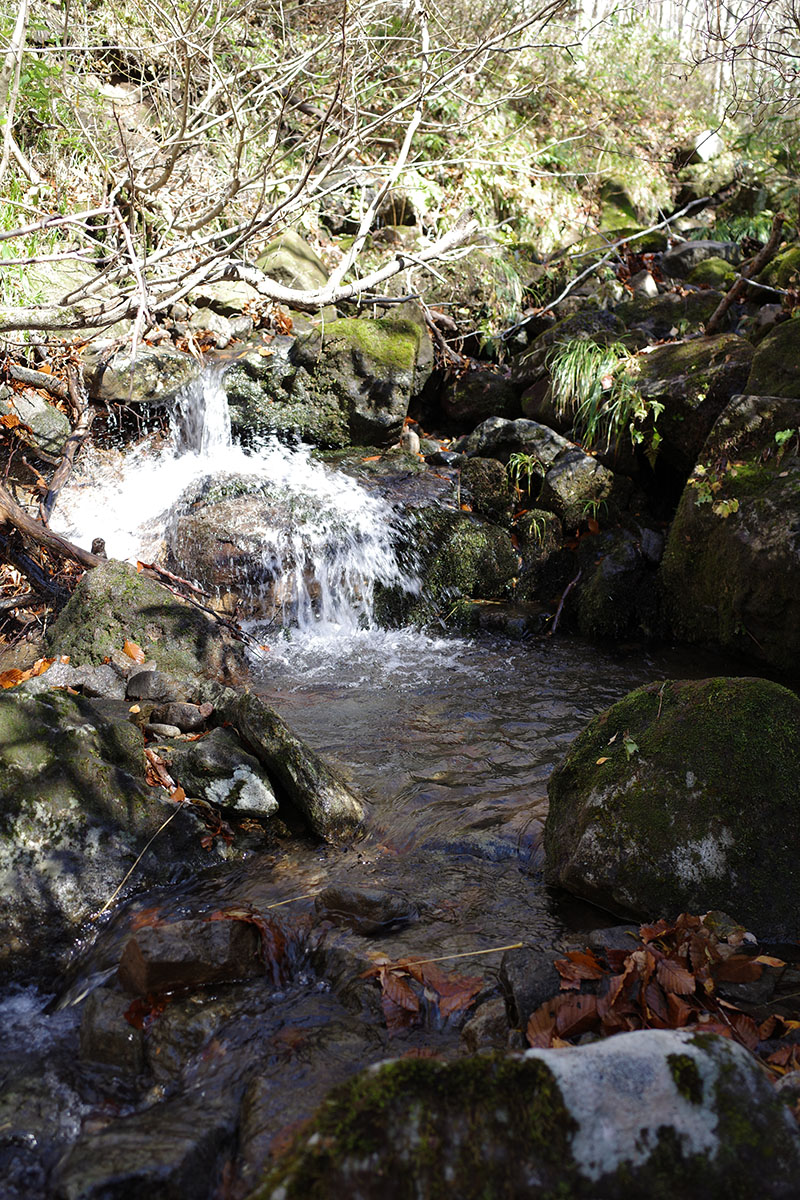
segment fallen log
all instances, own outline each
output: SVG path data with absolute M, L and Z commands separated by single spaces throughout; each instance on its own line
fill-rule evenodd
M 95 567 L 103 561 L 99 556 L 87 551 L 48 529 L 43 523 L 28 515 L 13 499 L 5 487 L 0 484 L 0 524 L 10 524 L 25 537 L 63 557 L 66 557 L 88 568 Z

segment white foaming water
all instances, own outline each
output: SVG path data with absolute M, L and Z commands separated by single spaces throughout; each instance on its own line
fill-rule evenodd
M 419 589 L 412 572 L 400 565 L 395 550 L 399 527 L 398 517 L 385 501 L 366 492 L 356 481 L 312 459 L 308 447 L 288 448 L 272 438 L 250 451 L 232 443 L 230 419 L 221 373 L 208 370 L 179 396 L 174 409 L 170 439 L 152 439 L 128 453 L 91 450 L 83 459 L 81 471 L 61 495 L 53 523 L 58 531 L 82 546 L 104 537 L 109 557 L 164 563 L 168 548 L 181 551 L 180 519 L 212 490 L 222 501 L 229 499 L 242 510 L 242 525 L 225 529 L 225 538 L 234 538 L 241 554 L 231 570 L 232 587 L 261 595 L 261 611 L 273 604 L 273 622 L 292 623 L 323 638 L 371 625 L 374 590 L 378 583 L 414 592 Z M 182 575 L 201 574 L 179 558 L 171 567 Z

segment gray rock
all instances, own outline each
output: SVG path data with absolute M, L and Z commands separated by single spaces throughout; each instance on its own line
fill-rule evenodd
M 145 726 L 145 737 L 158 739 L 180 737 L 182 731 L 176 726 L 149 721 Z
M 136 700 L 152 700 L 164 703 L 177 702 L 185 695 L 188 684 L 184 681 L 175 679 L 158 670 L 150 669 L 132 670 L 127 680 L 126 687 L 126 698 Z
M 494 997 L 479 1006 L 473 1017 L 465 1023 L 461 1031 L 462 1042 L 471 1053 L 488 1049 L 502 1049 L 507 1046 L 510 1032 L 505 1000 L 500 997 Z
M 493 416 L 512 419 L 521 415 L 520 398 L 520 387 L 512 384 L 501 372 L 477 369 L 468 371 L 448 381 L 441 395 L 440 402 L 446 418 L 461 429 L 474 427 L 476 423 Z
M 109 663 L 93 667 L 76 667 L 69 663 L 56 662 L 46 671 L 18 685 L 20 690 L 30 694 L 38 694 L 59 687 L 69 687 L 82 690 L 85 695 L 92 697 L 101 697 L 115 699 L 125 699 L 126 683 L 120 674 Z
M 30 428 L 30 435 L 25 431 L 20 431 L 33 447 L 55 457 L 61 457 L 72 428 L 67 417 L 62 412 L 31 389 L 13 392 L 13 405 L 11 400 L 0 402 L 0 409 L 4 413 L 14 413 L 22 423 Z
M 213 712 L 213 706 L 207 704 L 201 705 L 178 701 L 159 706 L 151 712 L 151 720 L 177 726 L 181 732 L 194 732 L 204 728 Z
M 632 1196 L 667 1195 L 697 1200 L 736 1194 L 792 1200 L 800 1167 L 800 1137 L 795 1122 L 750 1054 L 730 1039 L 681 1031 L 646 1030 L 564 1050 L 531 1050 L 521 1059 L 487 1054 L 450 1063 L 397 1060 L 366 1071 L 332 1093 L 286 1155 L 265 1174 L 259 1194 L 274 1200 L 328 1200 L 345 1194 L 351 1200 L 401 1200 L 409 1195 L 409 1180 L 420 1195 L 451 1195 L 467 1200 L 493 1195 L 539 1198 L 562 1194 L 580 1200 L 630 1200 Z
M 84 354 L 85 374 L 91 397 L 109 404 L 115 403 L 163 407 L 172 401 L 180 391 L 199 375 L 199 366 L 194 358 L 175 349 L 170 344 L 155 346 L 139 345 L 134 360 L 128 351 L 104 350 L 91 343 Z
M 574 447 L 561 453 L 547 471 L 538 500 L 538 505 L 556 513 L 566 530 L 574 530 L 589 517 L 617 513 L 624 505 L 630 490 L 630 481 L 612 472 L 595 458 Z
M 210 331 L 215 335 L 217 349 L 223 349 L 230 343 L 232 335 L 231 324 L 225 316 L 209 308 L 200 308 L 191 317 L 189 323 L 190 328 L 196 333 Z
M 499 973 L 499 982 L 504 993 L 509 1023 L 524 1032 L 530 1015 L 546 1001 L 559 993 L 561 978 L 553 963 L 564 955 L 556 951 L 543 951 L 526 947 L 504 952 Z
M 328 273 L 322 261 L 306 240 L 293 230 L 287 230 L 265 248 L 257 260 L 258 267 L 270 278 L 288 287 L 300 290 L 318 290 L 328 282 Z
M 234 733 L 229 729 L 218 727 L 196 742 L 182 741 L 162 749 L 161 753 L 174 779 L 182 786 L 188 797 L 202 799 L 211 804 L 234 809 L 240 812 L 268 816 L 278 811 L 278 804 L 270 779 L 254 756 L 246 751 Z
M 732 264 L 739 264 L 741 257 L 738 244 L 732 241 L 724 242 L 702 239 L 681 242 L 662 255 L 661 266 L 663 274 L 677 278 L 685 278 L 700 263 L 712 257 L 721 259 Z
M 483 422 L 467 436 L 454 445 L 454 450 L 461 454 L 507 460 L 511 453 L 523 453 L 531 455 L 543 468 L 549 467 L 561 453 L 572 448 L 573 444 L 550 428 L 535 421 L 522 418 L 511 420 L 492 416 Z
M 764 679 L 720 679 L 667 681 L 637 689 L 599 716 L 581 733 L 548 783 L 550 806 L 544 830 L 547 880 L 613 911 L 647 918 L 718 909 L 731 914 L 759 936 L 771 940 L 795 939 L 800 932 L 800 917 L 796 901 L 797 860 L 800 853 L 800 701 L 792 692 Z
M 658 295 L 658 287 L 653 277 L 649 271 L 642 270 L 631 276 L 628 282 L 635 296 L 642 296 L 648 298 Z

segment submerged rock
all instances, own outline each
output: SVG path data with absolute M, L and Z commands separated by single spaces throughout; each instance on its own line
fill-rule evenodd
M 675 635 L 689 642 L 714 643 L 769 664 L 791 676 L 800 672 L 800 399 L 749 395 L 735 397 L 717 420 L 681 498 L 669 535 L 661 570 L 667 618 Z
M 800 1137 L 793 1119 L 745 1048 L 724 1037 L 647 1029 L 577 1048 L 532 1051 L 517 1059 L 488 1054 L 447 1064 L 429 1060 L 397 1060 L 370 1069 L 333 1091 L 286 1155 L 271 1169 L 251 1200 L 410 1200 L 417 1196 L 458 1196 L 460 1200 L 479 1200 L 485 1196 L 572 1197 L 576 1200 L 628 1200 L 634 1196 L 679 1195 L 695 1200 L 732 1195 L 754 1195 L 791 1200 L 800 1168 Z
M 254 923 L 235 919 L 185 920 L 140 928 L 129 938 L 123 950 L 118 969 L 119 983 L 126 992 L 143 997 L 216 983 L 240 980 L 264 973 L 260 931 Z
M 75 664 L 100 664 L 121 650 L 126 641 L 136 642 L 148 658 L 153 660 L 165 671 L 188 675 L 219 675 L 230 678 L 242 676 L 247 668 L 243 647 L 227 631 L 200 609 L 180 599 L 126 563 L 110 560 L 85 573 L 69 602 L 49 631 L 48 645 L 60 654 L 69 654 Z
M 546 879 L 611 911 L 651 918 L 717 909 L 730 913 L 764 939 L 795 940 L 800 934 L 798 887 L 800 876 L 800 701 L 792 692 L 767 680 L 720 678 L 696 681 L 667 681 L 637 689 L 598 717 L 582 732 L 549 782 L 550 807 L 545 827 Z

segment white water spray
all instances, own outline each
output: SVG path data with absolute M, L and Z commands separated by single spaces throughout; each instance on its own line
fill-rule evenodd
M 313 459 L 308 447 L 288 448 L 272 437 L 250 451 L 234 444 L 221 371 L 210 369 L 181 392 L 174 407 L 169 439 L 149 440 L 128 453 L 91 450 L 84 459 L 81 472 L 63 492 L 54 519 L 59 531 L 81 545 L 103 536 L 110 557 L 166 563 L 174 570 L 211 588 L 197 534 L 196 511 L 206 511 L 210 523 L 226 521 L 225 529 L 215 527 L 209 542 L 224 541 L 232 546 L 227 585 L 279 624 L 293 624 L 318 634 L 327 628 L 348 633 L 373 623 L 373 600 L 377 584 L 418 591 L 413 573 L 401 566 L 395 550 L 399 529 L 398 518 L 388 503 L 364 490 L 355 480 Z

